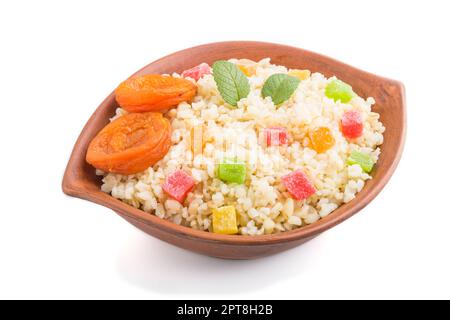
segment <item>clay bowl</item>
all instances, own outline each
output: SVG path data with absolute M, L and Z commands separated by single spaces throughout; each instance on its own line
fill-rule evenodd
M 64 192 L 69 195 L 85 199 L 110 208 L 130 223 L 147 233 L 162 240 L 185 249 L 211 256 L 232 259 L 250 259 L 275 254 L 302 244 L 345 220 L 365 207 L 383 188 L 393 173 L 400 159 L 405 138 L 406 122 L 406 112 L 404 86 L 399 82 L 374 75 L 327 57 L 294 47 L 269 43 L 242 41 L 244 42 L 225 42 L 208 44 L 180 51 L 153 62 L 137 72 L 136 75 L 152 73 L 165 73 L 180 72 L 202 62 L 212 64 L 215 60 L 234 58 L 248 58 L 256 61 L 269 56 L 273 63 L 284 65 L 291 68 L 307 69 L 320 72 L 327 76 L 335 75 L 344 81 L 350 83 L 358 94 L 364 97 L 371 96 L 376 100 L 375 111 L 381 114 L 381 120 L 386 127 L 385 138 L 380 158 L 372 174 L 373 178 L 366 185 L 353 201 L 340 207 L 327 217 L 313 224 L 295 230 L 273 235 L 256 236 L 222 235 L 195 230 L 187 227 L 180 226 L 134 208 L 100 191 L 100 178 L 96 176 L 94 168 L 85 162 L 85 155 L 89 143 L 96 133 L 108 123 L 117 106 L 113 92 L 102 102 L 86 124 L 75 145 L 66 169 L 62 185 Z

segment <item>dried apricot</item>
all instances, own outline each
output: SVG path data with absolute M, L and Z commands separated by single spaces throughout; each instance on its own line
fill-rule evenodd
M 115 91 L 117 103 L 123 108 L 129 112 L 137 112 L 160 111 L 176 106 L 180 103 L 191 101 L 197 92 L 197 88 L 195 84 L 188 80 L 181 78 L 176 78 L 169 76 L 164 76 L 156 74 L 150 74 L 131 78 L 121 83 Z
M 108 172 L 112 172 L 126 175 L 137 173 L 143 171 L 154 164 L 165 156 L 171 146 L 170 133 L 171 135 L 170 123 L 161 113 L 153 112 L 145 113 L 131 113 L 123 116 L 113 121 L 103 128 L 91 142 L 87 150 L 86 161 L 96 168 Z
M 309 132 L 308 134 L 312 148 L 317 152 L 320 153 L 324 152 L 331 148 L 335 143 L 335 140 L 329 128 L 325 127 L 318 127 Z

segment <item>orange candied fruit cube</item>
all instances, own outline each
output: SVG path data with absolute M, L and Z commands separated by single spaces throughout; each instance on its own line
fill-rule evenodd
M 311 77 L 311 71 L 309 70 L 291 69 L 290 71 L 289 69 L 288 75 L 294 76 L 295 77 L 301 80 L 305 80 Z
M 203 153 L 204 142 L 203 139 L 203 126 L 204 125 L 201 124 L 194 126 L 191 129 L 190 135 L 191 141 L 191 149 L 194 157 Z

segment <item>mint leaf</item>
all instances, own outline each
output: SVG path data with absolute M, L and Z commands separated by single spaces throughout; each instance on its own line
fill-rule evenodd
M 221 60 L 215 62 L 212 67 L 213 71 L 213 76 L 216 83 L 219 91 L 224 101 L 231 105 L 236 107 L 239 100 L 243 98 L 247 97 L 250 91 L 250 85 L 248 80 L 244 73 L 234 64 L 227 61 Z
M 288 100 L 297 88 L 300 82 L 298 78 L 285 74 L 272 74 L 266 81 L 263 86 L 262 91 L 262 95 L 265 99 L 265 97 L 270 96 L 274 104 L 278 105 L 287 100 Z

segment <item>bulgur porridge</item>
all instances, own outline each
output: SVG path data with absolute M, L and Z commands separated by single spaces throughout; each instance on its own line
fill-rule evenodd
M 244 59 L 215 62 L 211 67 L 205 62 L 180 74 L 164 75 L 148 75 L 127 79 L 116 90 L 116 100 L 120 106 L 111 121 L 91 142 L 86 158 L 102 178 L 101 190 L 132 206 L 177 224 L 201 230 L 224 234 L 261 235 L 287 231 L 314 223 L 353 199 L 362 189 L 378 159 L 385 129 L 379 119 L 379 114 L 371 110 L 375 99 L 359 97 L 350 86 L 334 77 L 327 78 L 320 73 L 288 68 L 270 63 L 270 58 L 256 62 Z

